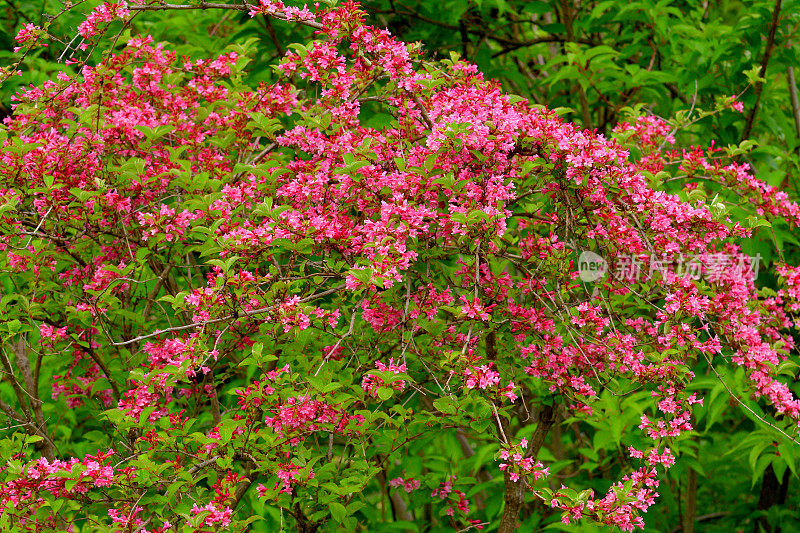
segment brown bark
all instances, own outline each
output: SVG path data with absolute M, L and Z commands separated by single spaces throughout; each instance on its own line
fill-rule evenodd
M 685 499 L 685 511 L 682 518 L 682 533 L 694 533 L 695 529 L 695 525 L 697 502 L 697 484 L 698 478 L 697 473 L 694 469 L 690 468 L 687 475 L 687 487 Z
M 574 35 L 573 22 L 575 15 L 571 3 L 566 0 L 562 0 L 561 5 L 561 14 L 562 22 L 565 26 L 566 38 L 566 42 L 577 42 Z M 584 129 L 592 129 L 590 109 L 586 92 L 580 82 L 575 82 L 574 88 L 578 95 L 580 104 L 582 121 Z
M 18 413 L 10 406 L 0 401 L 0 409 L 13 421 L 25 427 L 30 435 L 43 438 L 37 445 L 44 457 L 51 461 L 55 459 L 57 452 L 55 445 L 49 435 L 42 407 L 43 403 L 39 396 L 38 389 L 38 381 L 34 376 L 31 368 L 26 341 L 24 335 L 11 345 L 14 356 L 17 370 L 22 374 L 22 383 L 17 379 L 14 366 L 4 350 L 0 348 L 0 359 L 6 374 L 6 379 L 11 384 L 22 412 Z
M 497 533 L 510 533 L 517 530 L 517 517 L 520 509 L 524 503 L 525 480 L 521 479 L 515 482 L 510 479 L 510 472 L 506 470 L 504 478 L 504 501 L 505 505 Z M 533 458 L 537 456 L 551 427 L 554 425 L 556 419 L 554 406 L 544 405 L 540 413 L 537 427 L 529 442 L 529 447 L 526 455 Z
M 782 479 L 779 481 L 771 464 L 767 466 L 763 475 L 761 492 L 757 509 L 765 511 L 776 505 L 781 505 L 785 504 L 790 480 L 790 470 L 787 468 L 784 472 Z M 756 522 L 753 529 L 754 533 L 758 533 L 763 530 L 768 533 L 780 533 L 781 529 L 777 527 L 773 529 L 769 524 L 766 517 L 760 517 Z
M 297 533 L 315 533 L 318 529 L 320 524 L 316 522 L 308 520 L 308 519 L 304 514 L 301 508 L 299 503 L 295 503 L 293 515 L 297 523 Z
M 517 518 L 525 498 L 525 480 L 512 481 L 510 477 L 511 473 L 507 470 L 504 476 L 504 507 L 497 533 L 510 533 L 517 530 Z M 556 423 L 556 409 L 550 405 L 544 405 L 539 413 L 537 426 L 529 441 L 526 456 L 535 458 L 540 450 L 551 427 Z M 489 331 L 486 337 L 486 351 L 488 360 L 497 360 L 496 335 L 494 331 Z M 506 438 L 511 435 L 508 423 L 502 418 L 498 416 L 496 420 L 498 433 Z
M 762 56 L 760 76 L 763 78 L 766 74 L 767 69 L 771 55 L 775 42 L 777 27 L 779 22 L 782 0 L 776 0 L 773 10 L 771 23 L 763 56 Z M 754 87 L 755 101 L 746 118 L 745 126 L 741 138 L 742 141 L 747 140 L 752 130 L 762 91 L 763 91 L 763 82 L 758 81 Z
M 685 510 L 681 518 L 681 525 L 682 533 L 694 533 L 697 515 L 698 472 L 690 467 L 687 473 L 687 485 L 684 503 Z M 694 415 L 692 415 L 691 422 L 695 428 L 697 424 Z M 700 447 L 698 446 L 697 458 L 699 460 Z M 696 436 L 694 441 L 697 442 Z

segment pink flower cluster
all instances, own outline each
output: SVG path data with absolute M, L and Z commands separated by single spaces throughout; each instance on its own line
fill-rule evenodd
M 186 524 L 196 529 L 195 531 L 200 530 L 205 531 L 207 527 L 212 531 L 217 531 L 221 528 L 225 528 L 230 524 L 233 511 L 231 508 L 217 505 L 213 503 L 209 503 L 201 507 L 195 503 L 190 511 L 192 515 Z
M 287 439 L 290 444 L 296 444 L 302 441 L 311 433 L 324 430 L 333 431 L 337 433 L 346 433 L 354 430 L 348 427 L 352 424 L 357 426 L 363 423 L 364 417 L 360 415 L 353 415 L 319 400 L 315 400 L 308 396 L 301 395 L 287 398 L 282 404 L 270 410 L 270 414 L 265 417 L 266 424 L 270 427 L 280 436 Z
M 142 238 L 146 239 L 154 236 L 158 233 L 164 232 L 164 240 L 169 241 L 178 240 L 184 235 L 192 220 L 200 217 L 200 214 L 192 214 L 188 210 L 184 210 L 176 214 L 176 210 L 162 203 L 157 212 L 149 213 L 140 212 L 136 214 L 138 220 L 142 227 L 148 229 L 143 232 Z
M 7 515 L 21 519 L 34 514 L 46 502 L 42 493 L 49 493 L 50 497 L 82 500 L 93 488 L 103 492 L 113 485 L 120 483 L 129 483 L 135 469 L 129 468 L 116 470 L 107 463 L 114 454 L 113 449 L 106 452 L 101 451 L 94 455 L 86 455 L 83 460 L 72 458 L 67 461 L 58 460 L 48 461 L 45 457 L 22 465 L 19 475 L 0 485 L 0 516 Z
M 659 485 L 655 469 L 641 468 L 623 477 L 621 481 L 613 485 L 602 499 L 596 498 L 593 490 L 586 490 L 576 498 L 568 497 L 563 485 L 557 490 L 553 492 L 549 502 L 551 507 L 563 509 L 562 522 L 568 524 L 583 517 L 591 517 L 601 523 L 611 526 L 617 526 L 623 531 L 632 531 L 637 528 L 644 529 L 644 521 L 639 513 L 647 510 L 654 502 L 658 494 L 655 490 Z M 623 484 L 630 485 L 630 489 L 624 488 Z
M 469 502 L 464 492 L 453 488 L 453 484 L 456 480 L 456 476 L 449 476 L 446 481 L 440 483 L 440 486 L 432 491 L 431 497 L 443 500 L 447 499 L 453 501 L 457 498 L 457 502 L 455 502 L 455 506 L 451 505 L 446 509 L 446 514 L 450 516 L 454 516 L 456 510 L 460 511 L 462 514 L 467 515 L 470 511 L 469 506 Z
M 513 403 L 518 397 L 514 392 L 515 383 L 511 382 L 505 386 L 500 386 L 500 374 L 493 369 L 493 362 L 478 367 L 474 366 L 468 366 L 464 372 L 465 377 L 465 389 L 489 389 L 499 397 L 506 397 Z
M 388 481 L 388 486 L 395 488 L 402 487 L 407 493 L 411 493 L 411 492 L 420 488 L 420 481 L 413 478 L 406 478 L 398 477 L 392 479 Z
M 362 379 L 361 387 L 368 395 L 374 398 L 378 398 L 378 388 L 389 386 L 399 392 L 404 391 L 406 384 L 405 380 L 396 380 L 388 384 L 380 377 L 373 374 L 366 374 Z M 397 374 L 405 373 L 407 368 L 405 363 L 400 364 L 396 364 L 393 358 L 390 358 L 387 365 L 380 361 L 375 361 L 375 366 L 379 371 Z
M 54 342 L 68 338 L 67 337 L 68 327 L 64 326 L 64 327 L 57 328 L 51 324 L 42 323 L 39 328 L 39 332 L 42 338 Z
M 527 439 L 521 439 L 520 442 L 512 446 L 505 446 L 499 453 L 499 457 L 506 463 L 500 463 L 499 468 L 503 471 L 508 471 L 509 479 L 515 483 L 525 476 L 531 476 L 534 482 L 549 475 L 549 468 L 545 467 L 540 461 L 536 461 L 527 455 L 524 450 L 527 448 L 528 443 Z
M 275 474 L 279 479 L 274 488 L 279 493 L 292 494 L 295 486 L 314 478 L 314 471 L 310 467 L 304 468 L 290 461 L 279 464 Z M 267 497 L 270 491 L 265 485 L 259 483 L 257 490 L 260 497 Z
M 32 23 L 25 23 L 15 37 L 15 41 L 21 45 L 33 46 L 40 40 L 40 36 L 42 32 L 41 28 L 38 27 Z M 23 49 L 21 46 L 17 46 L 12 50 L 16 53 Z
M 739 101 L 737 96 L 733 95 L 734 96 L 728 96 L 724 101 L 724 106 L 733 110 L 742 114 L 744 110 L 743 102 Z
M 125 508 L 121 509 L 112 508 L 108 510 L 108 516 L 112 519 L 112 523 L 117 525 L 118 529 L 122 531 L 126 529 L 135 528 L 140 529 L 144 524 L 144 520 L 139 516 L 144 510 L 144 508 L 134 504 L 130 509 Z
M 85 40 L 101 34 L 99 28 L 101 24 L 113 21 L 119 19 L 125 19 L 129 17 L 130 13 L 127 8 L 128 6 L 127 1 L 121 0 L 118 2 L 108 2 L 104 3 L 92 10 L 88 17 L 78 26 L 78 32 Z M 81 49 L 85 51 L 87 47 L 86 43 L 81 43 Z
M 615 131 L 621 132 L 626 131 L 633 131 L 636 137 L 645 147 L 654 148 L 658 148 L 664 144 L 674 145 L 676 141 L 672 133 L 672 129 L 668 123 L 662 119 L 654 116 L 642 116 L 637 118 L 633 124 L 629 123 L 623 123 L 618 126 Z
M 793 312 L 800 312 L 800 267 L 793 267 L 786 265 L 778 265 L 777 270 L 778 273 L 784 281 L 786 288 L 781 290 L 778 294 L 785 300 L 785 306 L 788 311 Z
M 307 5 L 301 8 L 294 6 L 286 6 L 284 2 L 280 0 L 259 0 L 258 5 L 254 7 L 249 11 L 249 15 L 252 17 L 262 14 L 266 15 L 287 21 L 314 21 L 315 15 L 308 10 Z

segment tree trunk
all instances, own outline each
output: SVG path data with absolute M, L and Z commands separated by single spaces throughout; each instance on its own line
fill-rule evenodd
M 779 481 L 771 464 L 767 466 L 762 479 L 762 486 L 757 510 L 767 510 L 776 505 L 781 505 L 785 504 L 790 480 L 790 472 L 788 468 L 784 471 L 782 480 Z M 780 527 L 771 528 L 766 517 L 762 516 L 756 522 L 753 529 L 754 533 L 758 533 L 762 529 L 768 533 L 780 533 Z

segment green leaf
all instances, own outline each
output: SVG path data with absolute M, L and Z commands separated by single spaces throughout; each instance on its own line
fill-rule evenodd
M 751 85 L 755 85 L 760 82 L 763 83 L 767 81 L 764 77 L 761 76 L 761 65 L 755 65 L 750 69 L 743 72 Z
M 233 433 L 239 424 L 237 420 L 227 419 L 221 422 L 219 426 L 219 432 L 221 437 L 220 444 L 227 444 L 231 440 Z
M 328 503 L 332 519 L 337 522 L 341 523 L 347 515 L 347 509 L 340 503 L 335 501 Z
M 455 414 L 458 410 L 458 403 L 449 397 L 442 397 L 433 401 L 434 408 L 444 414 Z

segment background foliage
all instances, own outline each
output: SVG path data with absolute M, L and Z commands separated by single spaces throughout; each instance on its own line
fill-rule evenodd
M 706 2 L 622 1 L 404 0 L 363 1 L 374 25 L 385 26 L 404 41 L 420 41 L 430 59 L 448 58 L 453 51 L 502 83 L 505 89 L 552 108 L 562 108 L 563 117 L 606 134 L 633 109 L 674 120 L 680 145 L 687 146 L 714 138 L 722 146 L 752 139 L 757 146 L 745 156 L 758 177 L 797 196 L 800 161 L 800 117 L 791 70 L 796 63 L 800 1 Z M 683 444 L 686 448 L 661 489 L 662 496 L 647 516 L 647 531 L 694 530 L 681 521 L 689 506 L 696 507 L 697 531 L 796 530 L 800 525 L 796 449 L 762 428 L 730 399 L 730 394 L 701 361 L 694 370 L 700 378 L 692 384 L 707 400 L 696 412 L 697 434 Z M 152 34 L 156 41 L 169 41 L 178 53 L 194 57 L 213 57 L 230 44 L 253 39 L 254 58 L 244 83 L 272 80 L 272 66 L 286 53 L 285 44 L 308 40 L 311 30 L 233 11 L 193 10 L 150 12 L 136 17 L 125 27 L 111 28 L 126 34 Z M 55 16 L 48 32 L 61 40 L 31 54 L 22 66 L 22 76 L 0 87 L 0 113 L 10 114 L 13 93 L 25 84 L 39 84 L 70 68 L 67 58 L 99 59 L 100 50 L 79 51 L 74 37 L 76 28 L 93 4 L 80 3 L 70 11 L 55 3 L 0 0 L 0 62 L 14 62 L 13 38 L 25 22 L 40 24 Z M 575 421 L 560 420 L 539 458 L 556 464 L 567 453 L 586 453 L 586 462 L 569 476 L 582 476 L 587 484 L 617 468 L 623 428 L 639 423 L 643 399 L 634 394 L 621 400 L 608 394 L 601 400 L 620 415 L 578 430 Z M 764 257 L 762 285 L 775 287 L 771 266 L 777 253 L 796 265 L 799 257 L 797 237 L 785 226 L 759 231 L 745 251 Z M 103 427 L 78 427 L 70 410 L 58 408 L 47 415 L 56 418 L 57 438 L 70 444 L 75 455 L 96 451 L 91 436 L 102 436 Z M 460 441 L 456 437 L 440 442 L 420 441 L 419 447 L 436 447 L 445 471 L 447 461 L 461 461 Z M 543 508 L 533 515 L 528 526 L 588 532 L 588 526 L 564 527 Z M 744 113 L 702 113 L 734 94 L 744 103 Z M 480 465 L 494 449 L 478 446 L 470 464 Z M 744 375 L 727 376 L 734 390 L 744 389 Z M 377 124 L 387 120 L 377 108 L 365 110 Z M 6 295 L 15 290 L 8 275 L 1 277 Z M 497 494 L 489 494 L 485 506 L 500 505 Z M 273 515 L 271 525 L 257 527 L 274 528 L 281 518 Z M 592 450 L 581 445 L 580 438 L 592 442 Z M 45 376 L 59 371 L 55 368 L 43 368 Z M 265 512 L 253 501 L 253 512 Z M 72 433 L 83 437 L 72 443 Z

